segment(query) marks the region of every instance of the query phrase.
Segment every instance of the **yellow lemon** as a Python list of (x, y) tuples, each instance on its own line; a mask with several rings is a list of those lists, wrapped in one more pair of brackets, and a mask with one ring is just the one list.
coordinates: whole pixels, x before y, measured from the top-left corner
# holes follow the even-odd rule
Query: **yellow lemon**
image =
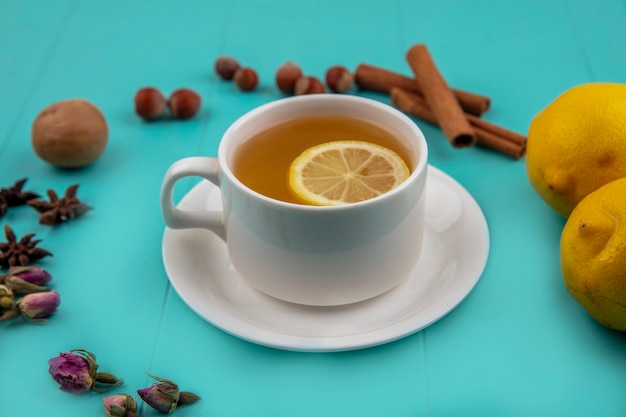
[(534, 117), (530, 125), (527, 141), (526, 166), (530, 182), (539, 195), (554, 209), (563, 216), (567, 218), (577, 203), (581, 201), (586, 195), (612, 180), (626, 176), (626, 84), (616, 83), (590, 83), (577, 86), (563, 93)]
[(597, 321), (610, 328), (626, 332), (626, 177), (608, 183), (588, 195), (575, 207), (567, 221), (561, 236), (561, 270), (566, 287), (571, 294)]
[(333, 141), (308, 148), (294, 160), (289, 169), (289, 184), (291, 189), (303, 202), (313, 205), (339, 205), (361, 201), (378, 196), (391, 190), (408, 178), (410, 172), (406, 164), (400, 156), (388, 148), (368, 142), (358, 141)]

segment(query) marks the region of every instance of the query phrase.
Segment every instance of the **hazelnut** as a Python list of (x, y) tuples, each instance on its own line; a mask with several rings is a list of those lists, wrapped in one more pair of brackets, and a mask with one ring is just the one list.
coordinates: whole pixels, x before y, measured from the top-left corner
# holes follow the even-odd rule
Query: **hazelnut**
[(288, 61), (281, 65), (278, 69), (276, 73), (275, 78), (276, 84), (280, 91), (286, 94), (294, 94), (295, 85), (296, 81), (303, 76), (301, 68), (296, 64), (290, 61)]
[(193, 90), (185, 88), (181, 88), (173, 92), (168, 100), (168, 104), (173, 117), (180, 119), (187, 119), (193, 117), (199, 109), (201, 105), (201, 97)]
[(305, 76), (298, 79), (295, 84), (294, 93), (295, 95), (314, 94), (325, 93), (325, 88), (323, 84), (317, 77), (311, 76)]
[(327, 70), (325, 77), (326, 83), (330, 90), (336, 93), (345, 93), (353, 86), (354, 82), (354, 76), (348, 70), (348, 69), (342, 66), (333, 66)]
[(86, 100), (78, 99), (56, 102), (42, 110), (34, 120), (31, 133), (32, 145), (37, 155), (44, 160), (56, 166), (63, 168), (77, 168), (85, 166), (95, 161), (103, 152), (106, 146), (108, 138), (108, 128), (105, 118), (98, 108)]
[(215, 70), (218, 75), (223, 79), (228, 81), (233, 79), (236, 70), (240, 68), (240, 65), (237, 60), (231, 57), (227, 56), (221, 56), (216, 59), (215, 64)]
[(243, 68), (239, 68), (235, 73), (233, 79), (238, 88), (244, 91), (251, 91), (257, 86), (258, 82), (258, 77), (256, 72), (250, 68), (247, 67)]
[(149, 121), (158, 119), (164, 116), (167, 108), (167, 102), (163, 94), (158, 89), (151, 87), (146, 87), (139, 90), (134, 97), (135, 111), (142, 118)]

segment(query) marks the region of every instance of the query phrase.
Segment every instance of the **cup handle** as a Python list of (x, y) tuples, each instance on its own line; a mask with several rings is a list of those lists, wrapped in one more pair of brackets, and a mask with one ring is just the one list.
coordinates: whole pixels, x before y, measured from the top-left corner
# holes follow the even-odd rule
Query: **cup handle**
[(161, 188), (160, 201), (162, 216), (167, 226), (173, 229), (200, 228), (211, 230), (223, 240), (225, 240), (225, 229), (223, 219), (223, 213), (219, 211), (193, 210), (182, 210), (176, 207), (173, 202), (173, 193), (174, 187), (177, 181), (185, 177), (194, 176), (205, 178), (214, 184), (219, 187), (219, 166), (216, 158), (202, 157), (189, 157), (177, 161), (172, 164), (167, 171), (164, 177)]

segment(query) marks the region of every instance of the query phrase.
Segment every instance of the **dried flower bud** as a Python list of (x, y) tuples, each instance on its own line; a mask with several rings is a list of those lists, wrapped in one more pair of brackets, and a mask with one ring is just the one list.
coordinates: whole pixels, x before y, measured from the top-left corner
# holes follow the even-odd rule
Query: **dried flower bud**
[(30, 321), (36, 321), (45, 322), (47, 318), (54, 314), (60, 303), (60, 295), (55, 291), (51, 291), (47, 292), (43, 292), (27, 294), (18, 301), (17, 305), (23, 317)]
[(50, 290), (44, 285), (51, 280), (51, 275), (46, 271), (36, 266), (18, 266), (16, 267), (11, 267), (3, 278), (6, 286), (18, 294), (27, 294), (37, 292), (43, 292)]
[(149, 376), (158, 382), (146, 388), (141, 389), (137, 391), (142, 400), (146, 402), (149, 406), (162, 413), (171, 413), (175, 411), (177, 406), (194, 403), (200, 399), (200, 397), (190, 392), (180, 392), (177, 384), (170, 380), (153, 376), (149, 374)]
[(58, 357), (53, 358), (48, 361), (49, 367), (49, 372), (53, 379), (59, 384), (62, 391), (73, 393), (83, 393), (92, 390), (96, 392), (105, 392), (123, 384), (123, 380), (118, 378), (111, 374), (103, 372), (97, 372), (98, 365), (95, 357), (92, 353), (81, 349), (61, 353)]
[(51, 275), (46, 271), (42, 269), (37, 266), (29, 266), (27, 267), (13, 267), (8, 270), (8, 276), (17, 276), (21, 279), (27, 282), (37, 285), (44, 285), (48, 283), (51, 279)]
[(94, 383), (95, 369), (95, 358), (89, 353), (82, 353), (79, 351), (63, 352), (57, 357), (53, 358), (48, 361), (49, 367), (49, 372), (55, 381), (60, 384), (60, 389), (67, 392), (74, 393), (80, 393), (90, 391)]
[(16, 305), (14, 300), (12, 297), (6, 296), (1, 296), (0, 299), (0, 310), (5, 311), (14, 309)]
[(137, 405), (134, 397), (127, 394), (110, 395), (103, 398), (103, 403), (105, 411), (108, 417), (136, 417)]
[(15, 302), (12, 290), (4, 285), (0, 285), (0, 322), (12, 320), (19, 317), (19, 311)]
[(0, 310), (7, 310), (11, 309), (15, 307), (13, 292), (10, 288), (4, 285), (0, 285)]

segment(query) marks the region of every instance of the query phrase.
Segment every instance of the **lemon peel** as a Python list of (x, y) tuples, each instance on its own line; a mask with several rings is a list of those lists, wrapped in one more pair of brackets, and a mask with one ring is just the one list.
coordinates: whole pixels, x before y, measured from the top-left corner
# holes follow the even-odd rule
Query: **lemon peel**
[(587, 311), (592, 317), (605, 326), (617, 330), (626, 331), (626, 206), (623, 201), (626, 194), (626, 177), (608, 183), (588, 195), (578, 204), (569, 217), (562, 232), (560, 244), (562, 276), (567, 290)]
[(526, 164), (527, 175), (533, 187), (542, 199), (563, 217), (567, 218), (576, 205), (587, 195), (610, 181), (626, 176), (626, 85), (621, 83), (589, 83), (576, 86), (562, 93), (544, 109), (536, 114), (530, 124), (527, 141)]

